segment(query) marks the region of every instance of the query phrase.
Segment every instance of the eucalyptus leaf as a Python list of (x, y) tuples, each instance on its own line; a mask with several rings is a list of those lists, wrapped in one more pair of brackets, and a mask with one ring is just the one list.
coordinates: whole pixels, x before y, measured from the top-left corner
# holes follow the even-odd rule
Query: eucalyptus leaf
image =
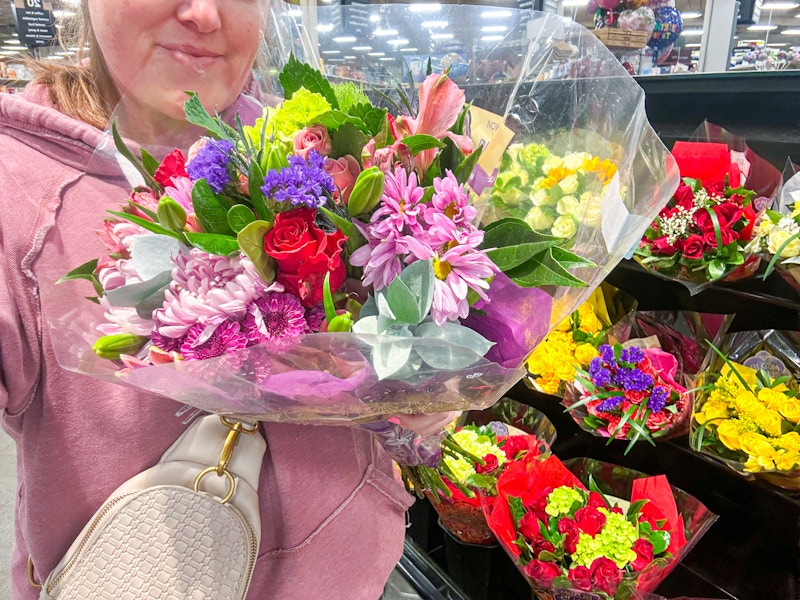
[(229, 256), (239, 251), (239, 245), (236, 237), (228, 235), (209, 233), (198, 233), (186, 232), (186, 236), (188, 240), (193, 246), (211, 254), (223, 256)]
[(433, 270), (433, 264), (432, 260), (421, 260), (413, 263), (402, 270), (398, 278), (407, 286), (417, 303), (417, 307), (420, 318), (417, 322), (420, 322), (429, 312), (433, 301), (435, 277)]
[(424, 315), (420, 315), (415, 298), (406, 284), (399, 278), (395, 278), (389, 286), (387, 290), (386, 299), (396, 320), (401, 323), (416, 325), (421, 321)]
[(261, 220), (256, 220), (243, 228), (237, 235), (237, 240), (239, 248), (251, 261), (264, 282), (269, 283), (274, 282), (276, 271), (276, 264), (273, 258), (266, 254), (263, 249), (265, 235), (272, 227), (272, 223)]
[(137, 273), (142, 280), (148, 280), (165, 271), (171, 271), (174, 266), (170, 258), (180, 253), (180, 242), (174, 238), (161, 235), (142, 235), (133, 237), (131, 245), (131, 255), (132, 263)]
[(362, 313), (360, 318), (353, 326), (353, 333), (376, 335), (379, 333), (378, 328), (378, 324), (379, 318), (377, 314), (364, 316), (362, 306)]
[(440, 340), (447, 342), (449, 346), (432, 346), (420, 345), (415, 349), (424, 362), (433, 368), (445, 370), (466, 368), (476, 362), (478, 356), (484, 356), (494, 344), (475, 331), (457, 323), (447, 322), (440, 326), (430, 322), (426, 322), (419, 325), (415, 332), (415, 337)]
[(206, 233), (213, 234), (233, 235), (234, 231), (230, 228), (227, 218), (227, 210), (220, 201), (205, 179), (199, 179), (194, 184), (192, 190), (192, 201), (198, 221)]
[(110, 305), (118, 307), (134, 307), (161, 289), (168, 285), (172, 280), (171, 269), (161, 273), (155, 277), (142, 282), (119, 287), (106, 292), (106, 297)]
[(382, 380), (387, 378), (401, 370), (408, 361), (412, 350), (412, 346), (413, 338), (393, 337), (388, 340), (381, 340), (373, 347), (372, 358), (373, 366), (379, 379)]

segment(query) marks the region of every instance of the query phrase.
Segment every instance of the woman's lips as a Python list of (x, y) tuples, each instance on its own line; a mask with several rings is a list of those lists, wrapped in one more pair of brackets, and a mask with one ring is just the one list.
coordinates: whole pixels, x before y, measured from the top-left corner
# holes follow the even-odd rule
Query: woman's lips
[(171, 58), (180, 64), (193, 68), (204, 70), (214, 65), (221, 59), (223, 55), (209, 50), (205, 48), (188, 45), (167, 44), (160, 46)]

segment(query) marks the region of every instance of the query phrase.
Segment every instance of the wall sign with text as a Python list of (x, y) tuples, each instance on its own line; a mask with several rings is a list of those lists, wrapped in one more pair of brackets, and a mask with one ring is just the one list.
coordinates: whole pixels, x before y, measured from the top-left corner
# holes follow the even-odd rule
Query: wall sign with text
[(55, 22), (52, 10), (52, 3), (48, 0), (13, 0), (16, 13), (17, 26), (20, 42), (30, 47), (48, 46), (55, 43), (56, 33)]

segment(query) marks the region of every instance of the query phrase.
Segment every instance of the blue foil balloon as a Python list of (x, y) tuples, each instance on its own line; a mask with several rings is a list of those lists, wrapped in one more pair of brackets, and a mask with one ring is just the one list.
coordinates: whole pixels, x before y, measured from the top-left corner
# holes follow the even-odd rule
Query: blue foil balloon
[(683, 22), (679, 11), (672, 7), (664, 6), (654, 10), (655, 16), (655, 25), (651, 36), (648, 41), (647, 46), (652, 49), (657, 56), (662, 55), (667, 48), (676, 42), (683, 29)]

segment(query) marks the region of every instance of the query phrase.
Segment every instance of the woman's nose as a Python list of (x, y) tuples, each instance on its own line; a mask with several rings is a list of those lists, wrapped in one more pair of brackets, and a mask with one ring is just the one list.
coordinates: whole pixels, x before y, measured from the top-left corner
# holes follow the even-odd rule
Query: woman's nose
[(183, 22), (192, 25), (200, 32), (205, 33), (213, 31), (221, 27), (221, 18), (218, 0), (186, 0), (178, 7), (178, 19)]

